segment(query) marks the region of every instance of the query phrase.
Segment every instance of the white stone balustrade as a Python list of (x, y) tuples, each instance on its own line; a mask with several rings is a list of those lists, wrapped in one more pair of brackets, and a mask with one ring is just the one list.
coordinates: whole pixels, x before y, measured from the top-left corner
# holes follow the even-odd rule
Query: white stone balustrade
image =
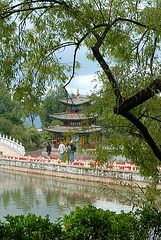
[(17, 152), (24, 156), (25, 154), (25, 149), (21, 142), (19, 144), (17, 139), (17, 141), (15, 141), (14, 137), (12, 140), (10, 136), (8, 139), (8, 136), (2, 135), (0, 133), (0, 144), (4, 145), (10, 148), (11, 149), (12, 149)]

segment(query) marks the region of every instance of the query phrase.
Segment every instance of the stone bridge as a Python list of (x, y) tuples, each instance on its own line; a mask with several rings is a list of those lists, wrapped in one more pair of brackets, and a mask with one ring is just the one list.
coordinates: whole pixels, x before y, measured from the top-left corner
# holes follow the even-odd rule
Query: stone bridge
[(7, 137), (9, 136), (1, 135), (0, 133), (0, 155), (13, 156), (24, 156), (25, 154), (25, 149), (23, 145), (22, 147), (22, 143), (18, 143), (18, 139), (16, 142), (14, 138), (13, 139), (9, 138)]

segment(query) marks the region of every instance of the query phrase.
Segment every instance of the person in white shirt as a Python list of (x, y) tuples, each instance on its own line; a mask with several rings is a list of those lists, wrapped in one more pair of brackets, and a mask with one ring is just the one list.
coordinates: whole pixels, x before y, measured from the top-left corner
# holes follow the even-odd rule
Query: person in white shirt
[(58, 148), (58, 149), (60, 156), (61, 161), (62, 159), (64, 154), (66, 150), (66, 148), (64, 144), (62, 143), (64, 142), (61, 142)]

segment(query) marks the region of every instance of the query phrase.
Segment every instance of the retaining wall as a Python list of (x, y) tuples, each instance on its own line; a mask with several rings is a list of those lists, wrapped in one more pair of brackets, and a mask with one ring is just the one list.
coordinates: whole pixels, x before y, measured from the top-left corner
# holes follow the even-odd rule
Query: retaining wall
[[(73, 179), (98, 182), (110, 184), (125, 184), (123, 185), (129, 184), (133, 186), (137, 186), (144, 187), (149, 183), (149, 180), (141, 176), (140, 175), (138, 171), (119, 170), (100, 168), (94, 168), (83, 166), (76, 166), (64, 163), (59, 164), (50, 162), (49, 163), (25, 161), (21, 160), (9, 159), (5, 159), (1, 158), (0, 161), (0, 168), (3, 169), (7, 169), (17, 171), (46, 175), (54, 176)], [(161, 181), (160, 183), (157, 187), (161, 189)]]

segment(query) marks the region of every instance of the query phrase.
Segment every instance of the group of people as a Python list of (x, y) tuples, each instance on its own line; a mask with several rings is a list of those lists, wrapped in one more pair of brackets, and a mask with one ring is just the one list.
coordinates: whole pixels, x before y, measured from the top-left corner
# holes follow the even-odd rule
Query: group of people
[[(64, 160), (66, 157), (68, 162), (69, 162), (71, 158), (71, 162), (74, 162), (74, 152), (76, 151), (76, 147), (73, 143), (73, 140), (72, 142), (71, 140), (69, 145), (68, 143), (66, 147), (65, 145), (62, 141), (60, 144), (58, 148), (59, 153), (60, 155), (60, 159), (63, 160)], [(49, 142), (48, 143), (46, 148), (47, 156), (48, 161), (51, 154), (51, 146)]]
[(66, 147), (63, 142), (61, 142), (58, 148), (59, 153), (60, 155), (60, 159), (63, 160), (63, 158), (67, 157), (68, 162), (69, 161), (71, 157), (71, 162), (74, 162), (74, 153), (76, 150), (76, 148), (74, 144), (73, 145), (73, 141), (71, 141), (69, 145), (68, 143)]

